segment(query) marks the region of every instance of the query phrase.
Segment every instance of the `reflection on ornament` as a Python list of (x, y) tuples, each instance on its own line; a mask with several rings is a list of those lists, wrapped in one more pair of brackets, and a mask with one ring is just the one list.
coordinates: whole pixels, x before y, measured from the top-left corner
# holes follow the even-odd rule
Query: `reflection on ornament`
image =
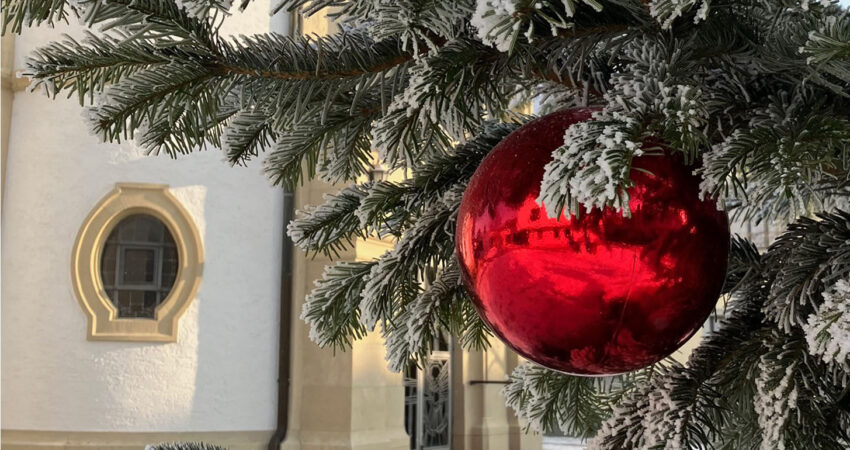
[(551, 158), (551, 152), (562, 143), (564, 132), (571, 124), (589, 119), (592, 110), (576, 109), (553, 113), (528, 124), (506, 137), (484, 160), (472, 178), (461, 203), (456, 234), (456, 245), (465, 284), (481, 315), (499, 337), (524, 357), (550, 368), (574, 374), (602, 375), (626, 372), (645, 367), (668, 356), (696, 332), (713, 309), (724, 281), (730, 240), (727, 217), (713, 201), (699, 199), (699, 179), (673, 155), (636, 157), (632, 164), (653, 174), (632, 170), (633, 187), (629, 189), (631, 218), (610, 209), (595, 209), (578, 217), (551, 218), (536, 201), (545, 165)]

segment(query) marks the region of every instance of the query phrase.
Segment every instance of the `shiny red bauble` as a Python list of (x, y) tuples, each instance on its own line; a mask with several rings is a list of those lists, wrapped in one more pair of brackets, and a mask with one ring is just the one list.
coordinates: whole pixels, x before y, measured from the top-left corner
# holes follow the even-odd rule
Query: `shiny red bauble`
[(536, 201), (545, 167), (554, 149), (563, 144), (564, 132), (571, 124), (590, 119), (591, 109), (574, 109), (551, 114), (529, 123), (508, 136), (485, 158), (470, 181), (460, 206), (456, 234), (456, 246), (465, 284), (481, 316), (504, 342), (528, 359), (555, 370), (581, 375), (615, 374), (643, 368), (671, 354), (698, 330), (715, 306), (724, 280), (730, 239), (727, 216), (710, 200), (699, 199), (699, 179), (673, 155), (640, 156), (633, 160), (631, 177), (635, 185), (629, 189), (631, 218), (611, 209), (586, 211), (579, 216), (553, 218)]

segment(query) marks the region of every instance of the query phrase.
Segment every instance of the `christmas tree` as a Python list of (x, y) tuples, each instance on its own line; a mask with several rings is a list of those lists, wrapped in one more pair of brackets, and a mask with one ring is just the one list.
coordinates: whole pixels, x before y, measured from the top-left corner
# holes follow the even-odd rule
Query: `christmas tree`
[[(234, 165), (264, 154), (266, 174), (276, 183), (292, 189), (309, 177), (350, 185), (292, 222), (288, 233), (303, 250), (331, 255), (364, 236), (393, 239), (396, 247), (376, 261), (344, 262), (328, 267), (302, 309), (317, 344), (342, 350), (376, 328), (385, 336), (389, 366), (395, 370), (430, 353), (435, 334), (449, 331), (466, 347), (485, 348), (492, 337), (461, 282), (453, 241), (457, 212), (466, 184), (490, 149), (531, 118), (515, 112), (516, 106), (533, 100), (539, 113), (580, 106), (598, 107), (592, 118), (570, 128), (543, 175), (539, 200), (555, 211), (579, 212), (581, 206), (627, 210), (632, 163), (647, 142), (661, 142), (698, 171), (703, 195), (717, 200), (735, 220), (791, 224), (764, 253), (742, 238), (733, 238), (722, 299), (725, 316), (683, 365), (668, 360), (642, 370), (605, 379), (570, 376), (531, 364), (519, 366), (505, 390), (508, 403), (533, 426), (588, 437), (591, 448), (847, 449), (850, 445), (850, 212), (843, 212), (850, 176), (850, 15), (832, 0), (282, 0), (277, 10), (311, 14), (328, 9), (343, 30), (326, 37), (265, 35), (225, 39), (218, 31), (227, 14), (247, 5), (220, 0), (2, 0), (4, 33), (78, 18), (92, 30), (84, 39), (53, 42), (29, 56), (27, 75), (50, 95), (75, 95), (88, 107), (90, 128), (106, 142), (132, 138), (151, 152), (174, 156), (209, 147), (222, 148)], [(408, 175), (399, 181), (363, 181), (373, 167), (373, 150), (386, 168)]]

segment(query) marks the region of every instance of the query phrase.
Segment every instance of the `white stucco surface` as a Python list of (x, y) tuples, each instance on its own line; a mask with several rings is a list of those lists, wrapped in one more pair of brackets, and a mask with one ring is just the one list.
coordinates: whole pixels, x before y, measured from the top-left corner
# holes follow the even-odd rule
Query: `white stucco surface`
[[(2, 233), (2, 393), (2, 425), (3, 429), (85, 431), (180, 431), (271, 430), (275, 424), (280, 254), (283, 235), (281, 190), (271, 187), (257, 163), (247, 167), (229, 167), (220, 151), (213, 149), (172, 160), (166, 156), (147, 156), (132, 144), (103, 144), (89, 135), (76, 100), (50, 100), (40, 93), (21, 92), (15, 95), (7, 166)], [(86, 319), (74, 295), (71, 284), (70, 255), (78, 229), (93, 206), (118, 182), (166, 183), (194, 219), (202, 236), (206, 260), (199, 292), (180, 321), (177, 343), (87, 342)], [(228, 29), (234, 32), (260, 32), (268, 26), (268, 1), (252, 2), (253, 13), (236, 17)], [(18, 39), (16, 57), (49, 40), (41, 32), (57, 37), (59, 30), (41, 31)]]

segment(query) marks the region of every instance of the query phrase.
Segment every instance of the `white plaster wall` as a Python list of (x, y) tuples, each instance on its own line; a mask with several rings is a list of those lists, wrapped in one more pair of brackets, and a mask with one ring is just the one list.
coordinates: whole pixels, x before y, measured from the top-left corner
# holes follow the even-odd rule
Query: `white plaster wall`
[[(260, 164), (231, 168), (215, 148), (172, 160), (165, 156), (146, 156), (133, 144), (103, 144), (89, 135), (76, 100), (50, 100), (40, 93), (21, 92), (15, 96), (10, 138), (2, 233), (2, 425), (4, 429), (84, 431), (180, 431), (271, 430), (275, 424), (280, 256), (282, 229), (282, 195), (261, 173)], [(177, 343), (87, 342), (86, 321), (71, 288), (70, 252), (80, 225), (93, 206), (118, 182), (166, 183), (191, 214), (202, 235), (206, 261), (200, 290), (181, 320)], [(234, 16), (230, 32), (260, 32), (268, 26), (268, 1), (255, 1), (250, 14)], [(31, 30), (17, 41), (16, 57), (57, 36), (60, 30)]]

